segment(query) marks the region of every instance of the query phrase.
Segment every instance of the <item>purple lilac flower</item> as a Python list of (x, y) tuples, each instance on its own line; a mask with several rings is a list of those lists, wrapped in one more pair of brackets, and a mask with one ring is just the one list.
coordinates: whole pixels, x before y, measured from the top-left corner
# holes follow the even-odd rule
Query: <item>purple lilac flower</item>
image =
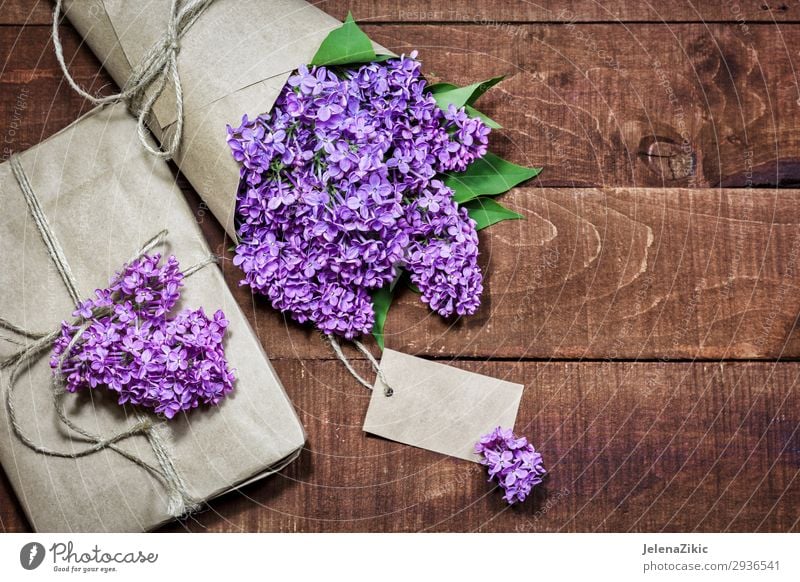
[(505, 491), (504, 498), (510, 505), (515, 503), (524, 501), (534, 486), (541, 484), (546, 471), (542, 463), (542, 457), (524, 437), (516, 437), (511, 430), (498, 427), (492, 432), (483, 436), (475, 446), (475, 452), (482, 455), (481, 464), (488, 466), (489, 481), (495, 480)]
[(485, 154), (490, 128), (453, 106), (443, 113), (428, 92), (414, 51), (410, 56), (369, 64), (337, 75), (326, 67), (300, 68), (288, 81), (271, 112), (252, 120), (245, 116), (239, 128), (228, 128), (228, 142), (235, 160), (241, 163), (241, 184), (236, 203), (240, 238), (233, 262), (245, 272), (242, 283), (267, 296), (274, 307), (289, 314), (299, 322), (311, 322), (324, 332), (351, 338), (370, 331), (374, 323), (371, 293), (394, 280), (404, 266), (422, 292), (422, 300), (443, 316), (472, 314), (479, 307), (483, 279), (477, 263), (478, 251), (476, 225), (453, 199), (453, 191), (435, 177), (446, 171), (462, 171), (469, 163)]
[[(184, 309), (173, 318), (166, 317), (179, 300), (183, 277), (176, 258), (171, 256), (160, 266), (160, 254), (142, 256), (126, 266), (112, 280), (108, 288), (96, 290), (95, 298), (82, 302), (73, 315), (77, 318), (74, 323), (63, 322), (60, 336), (54, 343), (50, 364), (56, 374), (63, 357), (60, 371), (63, 376), (66, 390), (70, 392), (103, 386), (117, 393), (119, 403), (147, 407), (172, 419), (177, 413), (205, 404), (215, 405), (233, 389), (234, 375), (228, 367), (222, 343), (228, 322), (220, 309), (210, 317), (201, 310)], [(82, 332), (66, 356), (65, 351), (81, 328)]]

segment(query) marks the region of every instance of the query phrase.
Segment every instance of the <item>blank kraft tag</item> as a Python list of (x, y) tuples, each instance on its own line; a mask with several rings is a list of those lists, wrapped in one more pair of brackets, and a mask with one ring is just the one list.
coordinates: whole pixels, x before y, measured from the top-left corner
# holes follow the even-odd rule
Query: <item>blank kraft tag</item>
[(376, 381), (362, 430), (372, 434), (403, 443), (478, 463), (480, 458), (473, 450), (480, 437), (498, 427), (513, 428), (515, 422), (523, 387), (522, 385), (470, 372), (390, 350), (385, 348), (380, 365), (381, 373), (392, 389), (391, 397), (385, 394), (386, 386), (379, 376)]

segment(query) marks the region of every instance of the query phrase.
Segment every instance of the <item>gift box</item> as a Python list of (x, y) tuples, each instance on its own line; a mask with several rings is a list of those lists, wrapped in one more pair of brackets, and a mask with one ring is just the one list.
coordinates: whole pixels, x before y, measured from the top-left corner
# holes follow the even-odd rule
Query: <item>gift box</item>
[[(218, 266), (208, 261), (211, 253), (166, 162), (147, 153), (141, 146), (134, 119), (122, 104), (98, 108), (42, 143), (0, 165), (0, 182), (4, 212), (0, 224), (3, 264), (0, 317), (7, 323), (0, 346), (0, 358), (18, 358), (16, 374), (3, 369), (0, 415), (0, 461), (30, 521), (37, 531), (145, 531), (194, 509), (196, 505), (279, 470), (298, 455), (305, 441), (304, 431), (262, 347), (227, 288)], [(102, 288), (145, 243), (164, 230), (151, 251), (176, 256), (182, 268), (199, 266), (184, 282), (178, 307), (203, 308), (209, 314), (221, 308), (229, 322), (224, 339), (225, 356), (236, 377), (233, 391), (217, 405), (181, 412), (170, 420), (119, 404), (114, 393), (100, 388), (62, 394), (63, 419), (54, 405), (53, 377), (47, 349), (20, 363), (19, 355), (72, 316), (77, 297), (86, 299)], [(73, 294), (65, 283), (65, 267), (74, 283)], [(112, 436), (129, 431), (128, 436), (109, 442)]]
[[(177, 3), (178, 16), (171, 14), (172, 0), (149, 0), (134, 3), (121, 0), (67, 0), (63, 4), (65, 14), (119, 86), (125, 88), (133, 75), (139, 77), (148, 63), (157, 63), (157, 71), (139, 103), (155, 97), (148, 123), (150, 128), (162, 143), (170, 143), (180, 118), (183, 124), (180, 143), (172, 158), (232, 239), (236, 240), (234, 215), (240, 167), (233, 159), (227, 144), (226, 125), (238, 126), (244, 113), (253, 117), (270, 110), (291, 73), (300, 66), (310, 63), (328, 33), (342, 23), (302, 0), (244, 0), (186, 1)], [(174, 55), (180, 86), (180, 110), (170, 61)], [(390, 52), (375, 44), (376, 52)]]

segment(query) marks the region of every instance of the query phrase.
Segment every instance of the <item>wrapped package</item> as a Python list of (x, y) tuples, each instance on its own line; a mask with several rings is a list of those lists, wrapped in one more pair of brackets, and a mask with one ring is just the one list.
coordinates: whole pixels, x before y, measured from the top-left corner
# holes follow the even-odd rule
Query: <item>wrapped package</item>
[[(215, 407), (200, 407), (169, 420), (153, 417), (152, 428), (141, 434), (135, 431), (143, 416), (133, 407), (119, 405), (113, 393), (100, 387), (63, 395), (65, 423), (54, 406), (49, 350), (38, 352), (13, 373), (3, 370), (0, 442), (0, 461), (33, 527), (38, 531), (144, 531), (181, 515), (195, 505), (279, 470), (298, 455), (305, 441), (304, 431), (264, 351), (227, 287), (219, 268), (212, 262), (185, 279), (178, 307), (204, 308), (208, 314), (221, 308), (229, 321), (224, 343), (226, 358), (236, 377), (233, 392)], [(70, 320), (76, 303), (61, 272), (67, 264), (79, 297), (86, 298), (107, 285), (112, 276), (153, 236), (166, 229), (166, 234), (152, 252), (176, 256), (182, 267), (207, 264), (210, 251), (192, 214), (165, 161), (152, 156), (140, 146), (135, 120), (121, 103), (95, 109), (54, 136), (0, 166), (3, 215), (0, 221), (0, 242), (5, 263), (1, 271), (0, 317), (6, 324), (0, 344), (0, 357), (8, 361), (44, 334), (58, 330), (62, 320)], [(172, 473), (186, 502), (175, 505), (173, 492), (147, 466)], [(97, 442), (127, 430), (135, 433), (112, 444)], [(78, 457), (75, 452), (98, 448)]]
[[(180, 144), (174, 156), (176, 163), (232, 239), (236, 240), (234, 216), (240, 167), (233, 159), (226, 143), (226, 125), (238, 126), (244, 114), (254, 117), (270, 110), (291, 73), (300, 66), (310, 62), (327, 34), (342, 23), (302, 0), (224, 0), (179, 2), (177, 7), (198, 6), (177, 25), (177, 39), (169, 36), (172, 0), (145, 0), (138, 2), (119, 0), (66, 0), (63, 4), (66, 15), (120, 87), (124, 87), (151, 53), (174, 48), (181, 88), (182, 118), (183, 125)], [(163, 79), (164, 86), (153, 105), (148, 127), (163, 142), (169, 142), (179, 120), (174, 79), (168, 65), (147, 90), (154, 96)], [(388, 52), (375, 44), (376, 51)]]

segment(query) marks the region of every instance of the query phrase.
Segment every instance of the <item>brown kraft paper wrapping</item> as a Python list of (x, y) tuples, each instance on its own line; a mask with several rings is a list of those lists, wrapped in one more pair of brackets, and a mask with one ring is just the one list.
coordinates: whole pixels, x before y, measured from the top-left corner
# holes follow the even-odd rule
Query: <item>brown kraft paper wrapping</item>
[[(166, 241), (153, 251), (177, 256), (183, 270), (199, 262), (211, 253), (166, 163), (146, 153), (139, 142), (134, 121), (122, 104), (95, 110), (52, 137), (20, 155), (19, 160), (72, 269), (82, 298), (101, 288), (144, 243), (164, 228), (169, 231)], [(271, 473), (292, 459), (303, 446), (305, 434), (260, 344), (226, 286), (219, 268), (212, 263), (186, 279), (177, 309), (202, 307), (208, 314), (222, 308), (230, 322), (224, 343), (228, 360), (236, 375), (235, 390), (216, 407), (201, 407), (164, 424), (162, 428), (177, 471), (182, 476), (193, 499), (207, 500)], [(10, 426), (6, 404), (6, 385), (3, 381), (0, 411), (0, 460), (33, 527), (38, 531), (147, 531), (169, 520), (165, 487), (148, 472), (112, 450), (104, 450), (79, 459), (57, 458), (37, 453), (20, 442)], [(0, 193), (3, 211), (0, 221), (0, 242), (4, 264), (0, 273), (0, 316), (25, 330), (50, 332), (75, 309), (31, 216), (20, 188), (7, 161), (0, 166)], [(87, 447), (60, 423), (53, 408), (49, 352), (42, 353), (20, 376), (14, 392), (18, 421), (32, 439), (53, 449), (70, 452)], [(66, 414), (92, 433), (111, 436), (135, 423), (133, 410), (119, 406), (113, 395), (101, 388), (64, 396)], [(145, 436), (139, 435), (120, 442), (120, 447), (156, 466), (157, 462)], [(0, 341), (0, 358), (19, 350), (19, 345)]]
[[(180, 39), (177, 63), (184, 95), (184, 127), (181, 145), (174, 160), (230, 236), (235, 240), (234, 213), (240, 166), (233, 160), (227, 145), (226, 125), (238, 126), (244, 113), (252, 117), (269, 111), (292, 71), (310, 62), (326, 35), (341, 23), (303, 0), (214, 0)], [(118, 84), (122, 87), (145, 53), (162, 38), (167, 28), (170, 0), (71, 0), (63, 2), (66, 15)], [(150, 126), (158, 138), (171, 130), (176, 120), (175, 93), (169, 81), (167, 87), (155, 103)], [(375, 44), (376, 51), (386, 53), (385, 49)]]

